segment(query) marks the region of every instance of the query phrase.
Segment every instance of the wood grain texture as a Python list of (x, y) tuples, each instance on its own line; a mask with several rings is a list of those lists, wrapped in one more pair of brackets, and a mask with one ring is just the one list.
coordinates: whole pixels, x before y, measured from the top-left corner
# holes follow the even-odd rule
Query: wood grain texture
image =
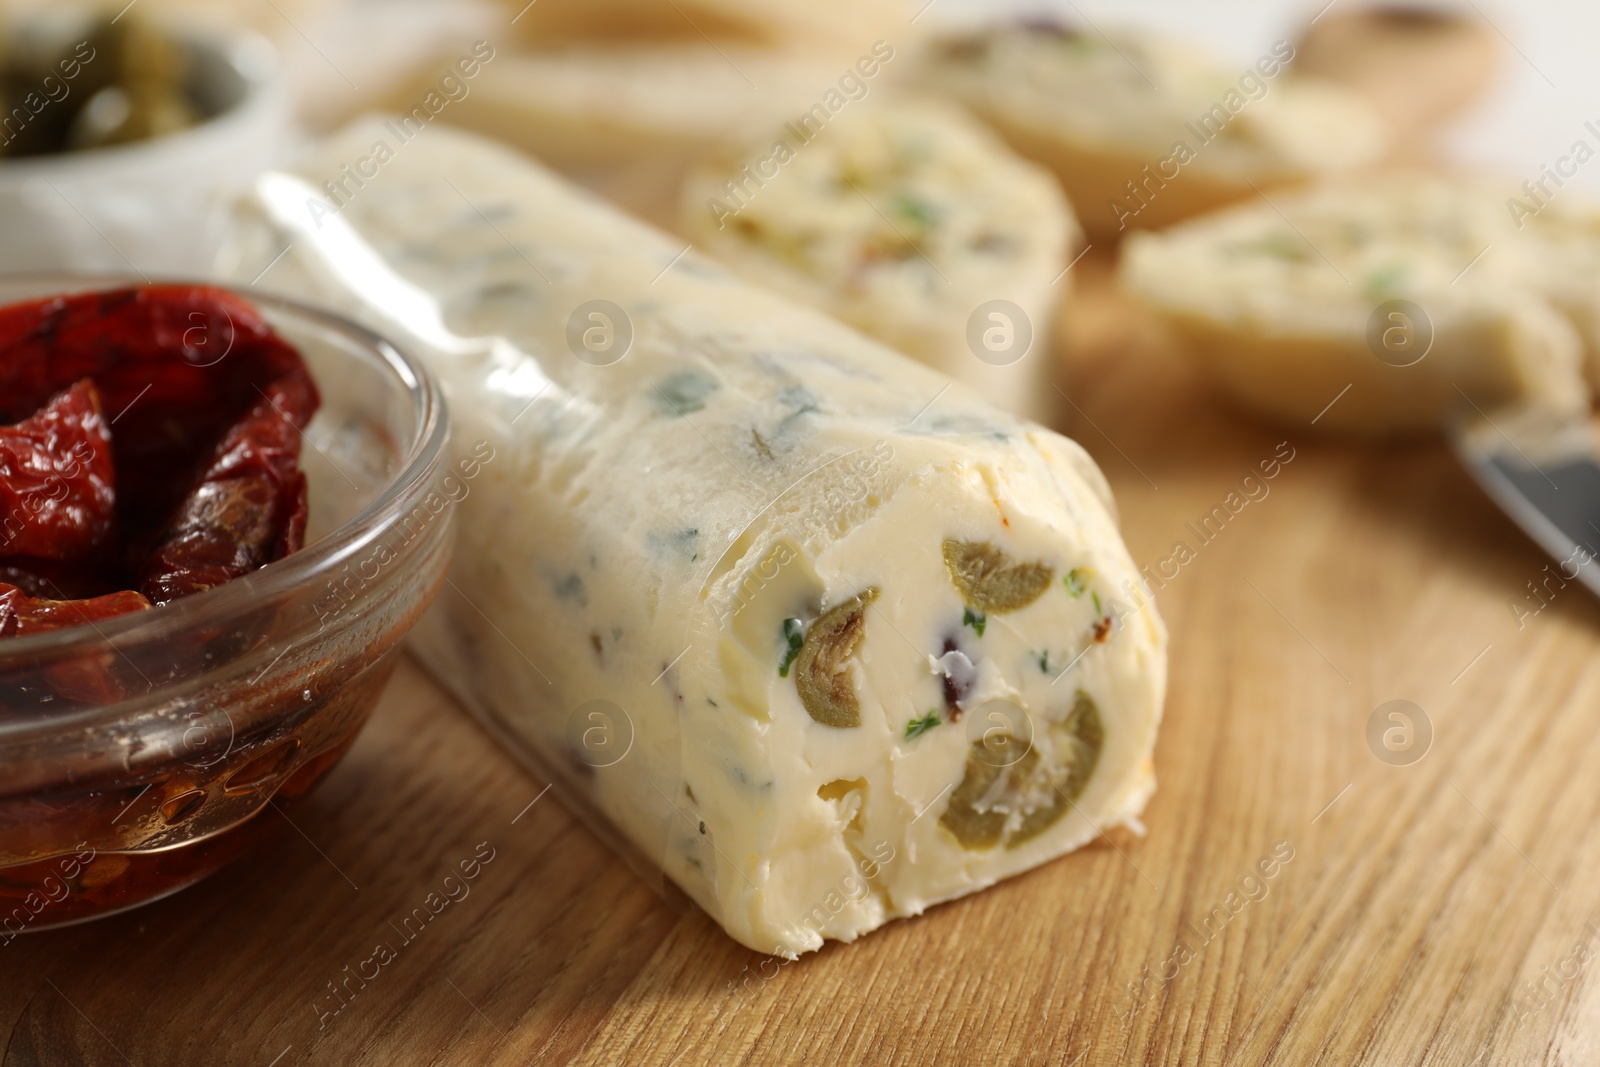
[[(694, 908), (664, 901), (634, 877), (410, 664), (403, 664), (373, 722), (341, 766), (261, 854), (195, 888), (133, 914), (22, 938), (0, 951), (0, 1065), (629, 1064), (1580, 1064), (1600, 1062), (1600, 933), (1600, 738), (1600, 608), (1574, 583), (1520, 628), (1510, 607), (1546, 561), (1480, 494), (1439, 443), (1366, 446), (1317, 439), (1311, 426), (1269, 428), (1223, 409), (1143, 321), (1109, 295), (1104, 262), (1083, 261), (1062, 425), (1098, 458), (1116, 489), (1133, 557), (1152, 566), (1185, 539), (1196, 551), (1158, 595), (1173, 636), (1170, 698), (1156, 754), (1160, 788), (1146, 813), (1147, 837), (1120, 833), (1017, 879), (790, 964), (741, 949)], [(495, 852), (478, 877), (334, 1017), (328, 987), (361, 961), (483, 841)], [(1431, 750), (1409, 767), (1380, 762), (1366, 740), (1372, 710), (1396, 697), (1416, 702), (1433, 726)], [(1186, 524), (1199, 521), (1284, 441), (1295, 458), (1203, 546)], [(1564, 973), (1525, 1019), (1513, 1000), (1523, 982)], [(1262, 879), (1259, 863), (1292, 852)]]

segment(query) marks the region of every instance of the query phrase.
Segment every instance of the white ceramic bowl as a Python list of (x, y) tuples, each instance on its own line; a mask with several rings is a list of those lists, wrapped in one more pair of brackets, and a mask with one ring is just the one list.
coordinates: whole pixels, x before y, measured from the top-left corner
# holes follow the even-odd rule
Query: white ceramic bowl
[(208, 272), (223, 235), (228, 201), (257, 174), (278, 161), (288, 146), (290, 111), (277, 57), (268, 41), (243, 28), (187, 24), (162, 26), (188, 51), (195, 99), (213, 117), (185, 131), (129, 145), (0, 161), (0, 271), (57, 269), (136, 272), (152, 275), (200, 275)]

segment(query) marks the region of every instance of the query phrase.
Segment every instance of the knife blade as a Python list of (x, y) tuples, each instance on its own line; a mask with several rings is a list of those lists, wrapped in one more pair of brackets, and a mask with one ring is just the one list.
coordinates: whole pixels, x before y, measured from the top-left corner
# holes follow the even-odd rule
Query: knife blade
[(1504, 413), (1498, 418), (1480, 413), (1453, 423), (1449, 436), (1454, 453), (1482, 489), (1527, 535), (1555, 560), (1563, 564), (1562, 577), (1577, 579), (1600, 596), (1600, 567), (1585, 566), (1599, 556), (1594, 546), (1600, 543), (1600, 434), (1587, 422), (1550, 425), (1548, 415)]

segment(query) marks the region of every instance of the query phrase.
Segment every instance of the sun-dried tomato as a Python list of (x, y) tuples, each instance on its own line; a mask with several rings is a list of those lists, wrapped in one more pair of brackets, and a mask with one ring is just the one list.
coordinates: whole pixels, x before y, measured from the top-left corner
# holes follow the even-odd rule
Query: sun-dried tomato
[(153, 607), (148, 599), (136, 591), (125, 590), (94, 598), (74, 600), (33, 599), (15, 586), (0, 584), (0, 637), (22, 636), (99, 621)]
[(232, 293), (206, 287), (150, 286), (37, 300), (0, 308), (0, 637), (39, 632), (148, 608), (222, 584), (298, 550), (303, 544), (307, 510), (306, 481), (298, 466), (303, 431), (320, 404), (318, 393), (301, 358), (253, 308)]
[[(0, 638), (23, 637), (86, 624), (93, 625), (110, 618), (152, 609), (151, 603), (140, 593), (129, 589), (87, 599), (63, 600), (30, 597), (17, 587), (0, 583)], [(66, 706), (77, 704), (101, 705), (114, 703), (128, 696), (129, 686), (119, 675), (120, 656), (108, 648), (79, 653), (68, 661), (52, 663), (40, 669), (35, 684), (44, 686)]]
[(306, 482), (298, 467), (302, 430), (315, 408), (314, 397), (303, 378), (287, 377), (266, 387), (259, 402), (218, 442), (210, 462), (144, 566), (139, 588), (157, 605), (225, 583), (298, 549), (303, 539), (306, 508)]
[(42, 409), (16, 425), (0, 426), (0, 551), (0, 556), (28, 556), (52, 560), (77, 560), (103, 553), (110, 549), (116, 521), (110, 436), (94, 383), (86, 378), (50, 400)]
[(287, 375), (307, 376), (302, 359), (251, 306), (230, 292), (213, 288), (156, 285), (35, 300), (0, 308), (0, 423), (26, 419), (62, 390), (85, 377), (93, 379), (114, 426), (113, 454), (119, 482), (118, 507), (124, 537), (136, 543), (165, 521), (190, 487), (196, 468), (229, 425), (259, 399), (259, 390)]

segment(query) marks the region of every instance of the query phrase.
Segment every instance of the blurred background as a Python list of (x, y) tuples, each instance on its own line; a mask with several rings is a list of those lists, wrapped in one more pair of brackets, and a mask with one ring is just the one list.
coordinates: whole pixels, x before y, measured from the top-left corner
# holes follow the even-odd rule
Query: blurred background
[[(1510, 171), (1518, 176), (1566, 150), (1584, 122), (1600, 117), (1600, 66), (1594, 62), (1594, 47), (1600, 40), (1600, 7), (1571, 0), (1408, 0), (1404, 8), (1457, 14), (1480, 22), (1495, 38), (1505, 54), (1495, 73), (1492, 90), (1441, 131), (1440, 143), (1447, 159)], [(1159, 27), (1197, 40), (1241, 63), (1251, 60), (1265, 44), (1280, 38), (1293, 40), (1319, 12), (1325, 19), (1373, 5), (1349, 1), (1302, 3), (1279, 0), (1216, 0), (1199, 5), (1161, 0), (1068, 3), (1064, 0), (1047, 8), (1070, 13), (1074, 8), (1090, 19)], [(1003, 5), (977, 0), (948, 0), (951, 10), (971, 17)], [(1591, 191), (1600, 189), (1600, 171), (1579, 175), (1574, 184)]]
[[(226, 45), (236, 71), (204, 70), (211, 97), (200, 110), (219, 111), (249, 101), (249, 118), (203, 146), (189, 144), (177, 176), (158, 161), (94, 156), (72, 166), (0, 164), (0, 222), (8, 231), (3, 266), (10, 270), (62, 266), (192, 273), (205, 268), (223, 230), (222, 211), (203, 195), (214, 186), (236, 187), (263, 166), (292, 156), (305, 139), (368, 109), (393, 107), (434, 61), (485, 39), (505, 53), (561, 46), (588, 33), (539, 14), (562, 0), (524, 6), (516, 0), (250, 0), (227, 3), (202, 0), (116, 0), (93, 8), (125, 30), (156, 24), (183, 25)], [(1568, 148), (1587, 120), (1600, 118), (1600, 69), (1590, 53), (1600, 34), (1600, 9), (1568, 0), (1424, 2), (1405, 7), (1446, 12), (1472, 24), (1497, 53), (1467, 107), (1429, 135), (1441, 159), (1487, 167), (1520, 181)], [(1309, 3), (1219, 0), (1200, 5), (1173, 0), (1093, 0), (1016, 3), (988, 0), (884, 0), (903, 9), (904, 30), (918, 33), (1015, 14), (1049, 14), (1097, 29), (1154, 28), (1206, 47), (1221, 61), (1247, 65), (1275, 40), (1298, 40), (1312, 22), (1329, 23), (1372, 6), (1357, 0)], [(60, 30), (87, 6), (8, 0), (0, 8), (11, 41), (9, 93), (26, 94), (38, 80), (37, 53), (63, 44), (39, 44), (40, 24)], [(133, 43), (128, 78), (159, 79), (179, 54), (150, 40)], [(787, 51), (818, 51), (832, 43), (791, 38), (769, 43)], [(1582, 169), (1571, 185), (1600, 189), (1600, 168)], [(138, 121), (181, 125), (203, 116), (170, 114)], [(49, 108), (58, 117), (88, 99), (82, 92)], [(0, 130), (0, 158), (11, 160), (20, 149)], [(240, 31), (257, 33), (273, 48), (260, 48)], [(88, 67), (96, 75), (109, 73), (104, 63)]]

